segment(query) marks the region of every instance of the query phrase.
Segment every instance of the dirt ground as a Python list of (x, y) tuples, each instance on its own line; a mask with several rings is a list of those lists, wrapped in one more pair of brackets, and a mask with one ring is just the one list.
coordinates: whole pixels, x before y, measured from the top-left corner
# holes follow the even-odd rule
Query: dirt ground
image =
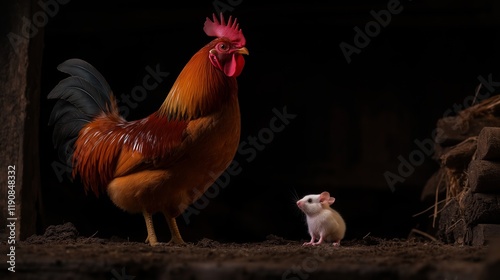
[[(181, 246), (169, 246), (165, 244), (155, 247), (151, 247), (145, 244), (123, 240), (107, 240), (90, 237), (80, 237), (75, 227), (71, 223), (66, 224), (48, 227), (44, 235), (32, 237), (16, 245), (16, 253), (15, 274), (7, 270), (9, 265), (5, 262), (0, 263), (0, 279), (137, 279), (335, 279), (447, 279), (451, 280), (472, 279), (498, 279), (500, 259), (498, 247), (494, 245), (477, 247), (448, 245), (424, 240), (387, 240), (369, 236), (359, 240), (344, 240), (340, 247), (326, 245), (311, 247), (302, 246), (302, 241), (291, 241), (272, 235), (260, 243), (224, 244), (207, 239)], [(2, 253), (8, 251), (7, 244), (3, 243), (1, 247)]]

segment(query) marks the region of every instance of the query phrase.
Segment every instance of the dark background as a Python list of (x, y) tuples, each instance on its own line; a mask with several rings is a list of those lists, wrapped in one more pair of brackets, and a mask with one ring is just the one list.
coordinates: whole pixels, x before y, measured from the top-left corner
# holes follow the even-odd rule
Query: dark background
[[(313, 1), (290, 3), (245, 0), (226, 2), (236, 4), (230, 13), (239, 19), (250, 53), (239, 81), (242, 118), (242, 142), (260, 133), (274, 116), (273, 107), (280, 111), (286, 106), (288, 112), (297, 116), (250, 160), (247, 155), (237, 154), (235, 160), (242, 165), (242, 173), (229, 178), (231, 183), (186, 223), (182, 217), (177, 218), (184, 240), (194, 242), (205, 237), (221, 241), (258, 241), (271, 234), (293, 239), (308, 239), (304, 217), (295, 207), (297, 197), (327, 190), (337, 199), (333, 207), (343, 214), (348, 226), (347, 239), (361, 238), (367, 234), (385, 237), (407, 237), (412, 227), (428, 231), (428, 214), (415, 218), (411, 216), (433, 204), (420, 201), (420, 194), (426, 181), (438, 166), (430, 156), (391, 191), (383, 175), (387, 171), (398, 174), (399, 155), (406, 159), (418, 148), (413, 141), (430, 139), (436, 122), (449, 109), (475, 93), (479, 75), (499, 80), (500, 5), (493, 1), (401, 1), (402, 12), (392, 15), (390, 21), (348, 64), (339, 46), (342, 41), (354, 46), (355, 27), (362, 29), (375, 18), (369, 12), (387, 9), (387, 1), (351, 1), (335, 4)], [(112, 1), (88, 1), (72, 0), (61, 8), (45, 27), (40, 132), (43, 217), (37, 226), (41, 232), (47, 225), (73, 221), (83, 236), (113, 237), (141, 241), (147, 236), (142, 215), (124, 213), (104, 197), (86, 196), (79, 181), (71, 182), (53, 166), (61, 167), (51, 143), (51, 130), (47, 123), (54, 102), (44, 98), (64, 75), (56, 70), (57, 65), (69, 58), (77, 57), (91, 62), (106, 78), (120, 101), (121, 94), (130, 95), (133, 88), (141, 85), (147, 66), (171, 73), (127, 114), (129, 120), (145, 117), (159, 108), (175, 78), (192, 55), (210, 40), (202, 30), (204, 19), (215, 11), (213, 1)], [(162, 215), (154, 218), (160, 241), (169, 241), (168, 229)]]

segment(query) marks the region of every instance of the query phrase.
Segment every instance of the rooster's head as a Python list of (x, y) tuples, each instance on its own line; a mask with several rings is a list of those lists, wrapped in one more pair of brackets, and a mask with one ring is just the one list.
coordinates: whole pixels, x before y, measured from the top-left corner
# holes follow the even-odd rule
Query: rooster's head
[(209, 55), (209, 59), (213, 66), (222, 71), (229, 77), (236, 77), (241, 73), (245, 63), (245, 61), (242, 55), (244, 54), (249, 55), (248, 51), (245, 45), (246, 41), (236, 19), (229, 17), (227, 25), (222, 14), (221, 12), (220, 17), (220, 21), (213, 14), (213, 21), (207, 18), (205, 22), (204, 29), (205, 33), (209, 36), (214, 36), (218, 38), (209, 43), (210, 48)]

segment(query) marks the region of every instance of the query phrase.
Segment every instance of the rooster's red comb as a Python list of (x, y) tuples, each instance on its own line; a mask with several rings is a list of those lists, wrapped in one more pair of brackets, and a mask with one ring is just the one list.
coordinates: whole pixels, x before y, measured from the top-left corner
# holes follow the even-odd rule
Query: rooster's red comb
[(221, 38), (225, 37), (231, 40), (237, 47), (241, 47), (245, 46), (246, 41), (241, 30), (238, 23), (236, 17), (233, 22), (232, 16), (230, 16), (226, 25), (223, 15), (221, 12), (220, 17), (220, 23), (215, 14), (213, 14), (213, 22), (207, 17), (204, 25), (204, 29), (205, 33), (209, 36), (213, 36)]

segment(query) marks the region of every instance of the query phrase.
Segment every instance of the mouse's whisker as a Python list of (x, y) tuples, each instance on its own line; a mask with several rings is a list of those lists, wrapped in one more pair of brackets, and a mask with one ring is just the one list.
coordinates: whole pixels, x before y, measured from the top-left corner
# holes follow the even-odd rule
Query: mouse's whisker
[(294, 202), (298, 201), (300, 198), (295, 188), (293, 188), (289, 190), (290, 193)]

